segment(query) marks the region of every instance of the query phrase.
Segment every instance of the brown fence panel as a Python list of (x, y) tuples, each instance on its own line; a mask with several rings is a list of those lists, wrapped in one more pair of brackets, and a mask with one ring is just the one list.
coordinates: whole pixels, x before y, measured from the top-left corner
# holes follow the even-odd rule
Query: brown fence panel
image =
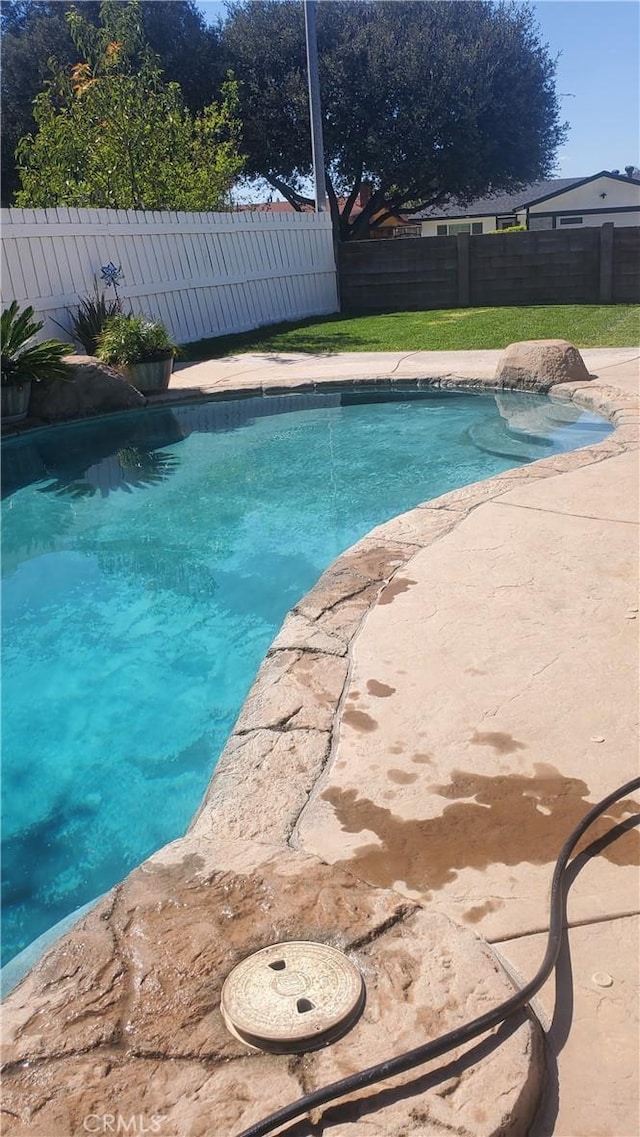
[(519, 233), (478, 236), (470, 238), (470, 306), (599, 303), (600, 227), (582, 230), (532, 231)]
[(517, 233), (357, 242), (339, 247), (339, 267), (342, 311), (352, 312), (399, 311), (443, 308), (543, 304), (640, 303), (640, 227), (596, 227), (544, 230)]
[(456, 307), (458, 302), (457, 281), (457, 245), (455, 236), (430, 241), (422, 238), (410, 238), (352, 242), (340, 246), (339, 259), (341, 305), (343, 311), (362, 312), (434, 309)]
[(613, 253), (613, 303), (640, 303), (640, 227), (621, 227), (614, 230)]

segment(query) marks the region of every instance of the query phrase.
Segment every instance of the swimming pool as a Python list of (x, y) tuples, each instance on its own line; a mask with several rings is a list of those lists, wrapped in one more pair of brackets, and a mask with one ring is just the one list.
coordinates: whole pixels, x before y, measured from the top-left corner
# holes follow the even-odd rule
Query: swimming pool
[(599, 440), (611, 431), (608, 424), (574, 406), (527, 393), (393, 392), (256, 397), (162, 408), (54, 428), (6, 441), (3, 447), (3, 957), (5, 961), (72, 910), (108, 889), (155, 849), (185, 831), (259, 665), (284, 616), (336, 556), (374, 526), (428, 498), (532, 460)]

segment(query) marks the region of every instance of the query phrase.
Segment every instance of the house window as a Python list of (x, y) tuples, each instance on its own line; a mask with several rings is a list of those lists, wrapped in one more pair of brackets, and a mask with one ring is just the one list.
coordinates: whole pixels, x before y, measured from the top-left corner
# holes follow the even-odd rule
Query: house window
[(442, 236), (464, 234), (469, 234), (478, 235), (483, 233), (483, 222), (460, 222), (462, 223), (437, 224), (437, 235)]
[(577, 225), (583, 223), (583, 216), (576, 216), (574, 217), (563, 217), (559, 218), (560, 225)]
[(516, 215), (508, 215), (496, 218), (496, 230), (498, 231), (515, 226), (519, 224), (518, 219)]
[(391, 230), (392, 237), (397, 238), (406, 238), (421, 237), (421, 225), (415, 225), (407, 224), (400, 226), (394, 226)]

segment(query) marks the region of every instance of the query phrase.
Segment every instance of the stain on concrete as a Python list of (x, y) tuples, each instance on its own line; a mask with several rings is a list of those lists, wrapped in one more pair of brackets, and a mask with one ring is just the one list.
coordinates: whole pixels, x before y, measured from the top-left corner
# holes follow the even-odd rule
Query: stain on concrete
[[(453, 771), (450, 784), (431, 786), (432, 791), (444, 798), (454, 799), (437, 818), (405, 820), (355, 791), (330, 787), (321, 795), (333, 808), (343, 831), (354, 834), (367, 830), (374, 833), (379, 843), (360, 846), (343, 864), (358, 876), (375, 886), (388, 887), (399, 881), (418, 891), (438, 889), (457, 878), (459, 872), (468, 866), (482, 871), (492, 864), (553, 864), (566, 837), (591, 806), (589, 787), (580, 779), (566, 777), (551, 765), (537, 764), (531, 777), (518, 774), (483, 776), (470, 771)], [(618, 865), (640, 865), (640, 832), (631, 829), (598, 854)], [(612, 825), (640, 809), (639, 802), (629, 799), (616, 803), (591, 827), (577, 850), (608, 833)]]
[(370, 732), (375, 730), (378, 726), (378, 722), (365, 712), (354, 709), (347, 709), (342, 716), (342, 721), (346, 726), (351, 726), (356, 730), (362, 732)]
[(404, 785), (414, 783), (418, 777), (418, 773), (411, 773), (398, 769), (389, 769), (387, 772), (387, 777), (395, 783)]
[(360, 691), (355, 689), (351, 691), (347, 696), (347, 700), (357, 700), (360, 696)]
[(507, 754), (526, 749), (526, 745), (518, 740), (514, 739), (513, 736), (505, 732), (479, 732), (475, 730), (470, 740), (472, 744), (490, 746), (499, 754)]
[(418, 764), (422, 764), (431, 765), (433, 762), (433, 757), (431, 754), (424, 752), (417, 752), (412, 756), (411, 761)]
[(403, 745), (399, 744), (394, 744), (388, 747), (389, 752), (396, 755), (404, 752), (405, 749)]
[(483, 904), (472, 907), (463, 914), (463, 919), (468, 922), (473, 924), (477, 923), (487, 915), (498, 910), (504, 906), (504, 901), (496, 899), (488, 899)]
[(368, 691), (372, 696), (382, 698), (389, 698), (396, 690), (396, 688), (373, 679), (367, 680), (367, 687)]
[(471, 675), (485, 675), (488, 673), (484, 670), (472, 666), (465, 669), (465, 673)]
[(384, 588), (377, 602), (381, 605), (391, 604), (397, 596), (408, 591), (411, 586), (417, 583), (414, 579), (397, 577)]

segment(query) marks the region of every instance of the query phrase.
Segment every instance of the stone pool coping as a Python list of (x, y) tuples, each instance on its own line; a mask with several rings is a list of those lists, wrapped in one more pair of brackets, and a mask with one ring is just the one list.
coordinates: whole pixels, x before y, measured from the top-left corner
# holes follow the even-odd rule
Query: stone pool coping
[[(245, 856), (253, 866), (289, 849), (291, 859), (301, 856), (295, 849), (297, 822), (332, 757), (349, 672), (351, 648), (368, 615), (385, 589), (393, 591), (393, 578), (411, 558), (453, 530), (478, 507), (500, 497), (524, 482), (535, 483), (598, 463), (638, 447), (639, 398), (627, 390), (593, 380), (588, 383), (561, 385), (548, 391), (552, 398), (571, 399), (579, 406), (599, 414), (613, 423), (615, 432), (601, 443), (516, 469), (434, 499), (378, 527), (332, 563), (315, 586), (289, 614), (269, 650), (187, 835), (158, 852), (146, 865), (164, 864), (167, 859), (203, 855), (207, 861), (225, 865)], [(309, 389), (364, 388), (389, 383), (389, 374), (352, 381), (334, 374), (327, 380), (284, 382), (273, 372), (258, 385), (247, 375), (244, 383), (230, 377), (224, 383), (226, 396)], [(524, 1132), (525, 1119), (530, 1119), (540, 1073), (536, 1046), (530, 1041), (528, 1055), (514, 1058), (515, 1082), (521, 1087), (519, 1106), (511, 1116), (515, 1132)], [(86, 922), (65, 937), (63, 951), (49, 953), (38, 970), (48, 991), (69, 971), (68, 960), (83, 950)], [(490, 377), (397, 375), (397, 388), (409, 385), (494, 391), (500, 390)], [(42, 1012), (43, 987), (32, 973), (15, 1001), (21, 1004), (20, 1023)], [(169, 403), (223, 392), (208, 385), (197, 391), (186, 383), (182, 390), (171, 390), (158, 401)], [(79, 992), (77, 1015), (93, 1014), (83, 1003), (87, 993)], [(37, 1047), (20, 1052), (27, 1060), (38, 1055)], [(279, 1092), (286, 1100), (296, 1093), (281, 1086)], [(147, 962), (149, 975), (154, 969), (153, 952)], [(488, 1132), (479, 1121), (473, 1132)], [(301, 871), (313, 875), (308, 862)], [(422, 1132), (415, 1121), (411, 1132)], [(590, 367), (590, 353), (582, 353)], [(249, 840), (252, 852), (243, 853)]]

